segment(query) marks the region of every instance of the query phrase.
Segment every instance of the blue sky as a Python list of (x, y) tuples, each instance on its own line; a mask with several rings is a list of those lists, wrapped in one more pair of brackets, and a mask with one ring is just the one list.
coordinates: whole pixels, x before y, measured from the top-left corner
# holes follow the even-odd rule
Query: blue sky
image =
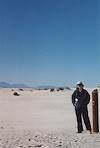
[(96, 86), (100, 84), (100, 61), (99, 38), (100, 40), (99, 31), (99, 1), (95, 0), (8, 0), (0, 0), (0, 81), (5, 81), (13, 83), (25, 83), (28, 85), (38, 86), (39, 85), (66, 85), (73, 86), (78, 80), (82, 80), (88, 86)]

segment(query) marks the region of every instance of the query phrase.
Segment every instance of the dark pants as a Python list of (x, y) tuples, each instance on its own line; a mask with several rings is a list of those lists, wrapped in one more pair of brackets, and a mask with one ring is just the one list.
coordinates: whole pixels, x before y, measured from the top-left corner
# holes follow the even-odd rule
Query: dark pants
[(87, 130), (91, 131), (91, 126), (88, 114), (88, 110), (86, 105), (85, 107), (80, 108), (82, 109), (77, 110), (75, 109), (77, 121), (77, 127), (79, 132), (83, 131), (82, 118), (83, 116), (83, 120), (85, 124)]

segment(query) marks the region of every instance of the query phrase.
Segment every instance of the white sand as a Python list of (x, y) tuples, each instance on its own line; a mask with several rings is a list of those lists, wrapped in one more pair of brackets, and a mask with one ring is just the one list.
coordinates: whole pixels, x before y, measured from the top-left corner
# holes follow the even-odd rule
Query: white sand
[[(0, 142), (1, 146), (0, 148), (30, 148), (40, 147), (47, 148), (57, 148), (55, 147), (64, 148), (100, 148), (100, 135), (98, 134), (94, 134), (90, 135), (87, 131), (85, 131), (81, 134), (77, 134), (76, 131), (77, 131), (76, 124), (76, 119), (73, 106), (72, 107), (71, 99), (71, 95), (73, 91), (68, 90), (64, 92), (52, 92), (51, 94), (49, 90), (45, 91), (41, 91), (35, 90), (31, 91), (29, 90), (19, 91), (18, 89), (14, 89), (21, 95), (19, 96), (14, 96), (12, 91), (10, 90), (12, 89), (0, 89)], [(89, 109), (89, 113), (91, 121), (92, 121), (91, 103), (90, 102)], [(91, 90), (88, 91), (91, 93)]]

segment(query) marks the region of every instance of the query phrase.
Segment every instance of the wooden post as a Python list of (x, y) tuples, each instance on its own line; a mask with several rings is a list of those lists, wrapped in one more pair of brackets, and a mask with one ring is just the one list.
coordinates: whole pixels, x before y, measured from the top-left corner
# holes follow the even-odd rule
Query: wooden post
[(98, 106), (98, 91), (96, 88), (92, 93), (92, 109), (93, 113), (92, 111), (93, 115), (93, 131), (94, 133), (98, 133), (99, 131), (99, 119)]

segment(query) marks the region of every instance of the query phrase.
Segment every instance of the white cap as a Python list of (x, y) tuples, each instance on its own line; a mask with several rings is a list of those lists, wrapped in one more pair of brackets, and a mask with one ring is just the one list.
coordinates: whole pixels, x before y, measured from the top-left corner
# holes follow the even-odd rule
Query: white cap
[(84, 86), (84, 85), (82, 81), (78, 81), (76, 84), (76, 85), (80, 85)]

